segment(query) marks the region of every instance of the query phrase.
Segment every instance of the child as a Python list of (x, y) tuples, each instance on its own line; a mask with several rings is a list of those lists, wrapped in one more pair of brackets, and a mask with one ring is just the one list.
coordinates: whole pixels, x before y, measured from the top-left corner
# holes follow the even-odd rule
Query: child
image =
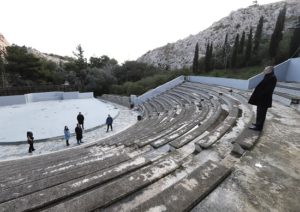
[(64, 137), (66, 141), (66, 145), (69, 146), (70, 132), (67, 126), (65, 126), (64, 131)]

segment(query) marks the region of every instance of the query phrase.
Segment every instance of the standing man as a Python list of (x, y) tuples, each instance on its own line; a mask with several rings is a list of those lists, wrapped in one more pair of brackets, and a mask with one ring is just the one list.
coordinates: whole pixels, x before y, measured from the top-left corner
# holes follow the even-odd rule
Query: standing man
[(249, 127), (249, 129), (260, 131), (264, 128), (263, 127), (265, 120), (268, 108), (272, 107), (272, 97), (277, 81), (277, 79), (274, 73), (274, 68), (273, 66), (269, 66), (265, 68), (263, 72), (265, 75), (263, 79), (257, 86), (251, 96), (249, 100), (249, 104), (255, 105), (257, 106), (256, 123)]
[(85, 143), (83, 142), (82, 141), (82, 128), (81, 128), (79, 123), (78, 123), (75, 129), (76, 138), (78, 146), (79, 145), (81, 144), (79, 143)]
[(107, 131), (106, 132), (110, 131), (109, 130), (109, 126), (111, 128), (111, 132), (113, 130), (112, 127), (113, 120), (111, 116), (109, 114), (106, 120), (107, 127)]
[(80, 111), (77, 117), (78, 124), (81, 125), (82, 129), (84, 129), (84, 117), (81, 113)]
[(33, 138), (33, 133), (31, 131), (27, 131), (27, 139), (29, 146), (29, 153), (32, 153), (32, 151), (35, 151), (33, 144), (34, 136)]

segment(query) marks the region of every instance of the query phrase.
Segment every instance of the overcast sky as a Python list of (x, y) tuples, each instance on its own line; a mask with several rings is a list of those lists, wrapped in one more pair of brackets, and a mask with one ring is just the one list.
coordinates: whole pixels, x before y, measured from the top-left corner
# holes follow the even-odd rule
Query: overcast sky
[[(192, 34), (196, 34), (210, 26), (211, 24), (228, 15), (232, 11), (252, 5), (253, 0), (133, 0), (0, 0), (1, 9), (0, 14), (0, 31), (11, 44), (23, 45), (35, 48), (43, 52), (71, 56), (77, 45), (81, 44), (86, 57), (106, 55), (117, 60), (121, 63), (127, 60), (135, 60), (147, 51), (184, 38)], [(259, 5), (279, 1), (277, 0), (258, 0)]]

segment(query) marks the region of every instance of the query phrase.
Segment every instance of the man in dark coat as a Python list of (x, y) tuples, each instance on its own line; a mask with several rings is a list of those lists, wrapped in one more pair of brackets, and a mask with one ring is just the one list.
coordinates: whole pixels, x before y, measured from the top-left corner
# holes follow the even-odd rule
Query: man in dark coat
[(257, 86), (251, 96), (249, 100), (249, 104), (255, 105), (257, 106), (256, 123), (249, 127), (249, 129), (260, 131), (264, 128), (263, 127), (265, 120), (268, 108), (272, 107), (272, 97), (277, 81), (277, 79), (274, 73), (274, 68), (271, 66), (269, 66), (264, 69), (264, 73), (265, 75), (263, 79)]
[(84, 128), (84, 117), (81, 113), (80, 111), (77, 117), (78, 124), (80, 124), (83, 130)]
[(75, 132), (76, 136), (77, 144), (84, 143), (83, 141), (82, 143), (82, 136), (83, 138), (82, 134), (82, 130), (79, 123), (78, 125), (77, 123), (76, 129), (75, 127)]
[(111, 116), (109, 114), (106, 120), (107, 127), (107, 131), (106, 132), (110, 131), (109, 130), (109, 126), (111, 128), (111, 132), (113, 130), (112, 127), (113, 120)]

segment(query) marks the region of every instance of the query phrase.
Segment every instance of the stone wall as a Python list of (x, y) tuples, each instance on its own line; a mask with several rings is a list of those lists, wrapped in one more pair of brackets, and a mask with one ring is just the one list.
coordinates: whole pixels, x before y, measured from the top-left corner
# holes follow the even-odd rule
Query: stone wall
[(130, 107), (130, 97), (126, 96), (112, 95), (108, 94), (104, 94), (99, 98), (107, 101), (113, 102), (117, 104), (122, 105), (126, 107)]
[(84, 93), (74, 92), (46, 92), (44, 93), (32, 93), (23, 95), (5, 96), (1, 96), (0, 99), (0, 106), (4, 106), (20, 104), (24, 104), (32, 102), (48, 101), (55, 100), (77, 99), (92, 98), (93, 98), (93, 92)]

